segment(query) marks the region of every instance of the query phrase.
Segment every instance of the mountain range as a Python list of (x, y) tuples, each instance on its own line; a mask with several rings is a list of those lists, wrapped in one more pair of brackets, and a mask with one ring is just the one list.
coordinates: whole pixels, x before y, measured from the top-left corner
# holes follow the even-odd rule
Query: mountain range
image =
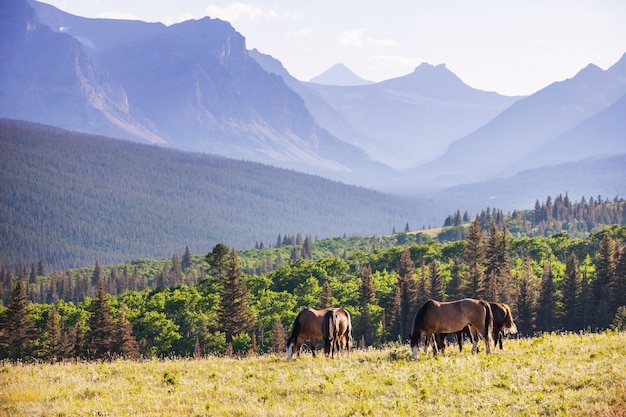
[[(9, 0), (0, 11), (0, 117), (38, 122), (71, 130), (121, 138), (196, 152), (202, 152), (294, 169), (349, 183), (375, 188), (407, 192), (440, 189), (463, 184), (509, 178), (526, 170), (626, 153), (624, 105), (626, 90), (626, 55), (606, 71), (591, 64), (570, 79), (556, 82), (527, 97), (510, 97), (469, 87), (444, 65), (421, 64), (409, 75), (369, 84), (340, 64), (308, 83), (293, 78), (277, 59), (246, 47), (245, 39), (229, 22), (207, 18), (166, 26), (159, 23), (77, 17), (35, 0)], [(349, 81), (335, 81), (336, 85), (325, 85), (339, 79), (342, 73)]]

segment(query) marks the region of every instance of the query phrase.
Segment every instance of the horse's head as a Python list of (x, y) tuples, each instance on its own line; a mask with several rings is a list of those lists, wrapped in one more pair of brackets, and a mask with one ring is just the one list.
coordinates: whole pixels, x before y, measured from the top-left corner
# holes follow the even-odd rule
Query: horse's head
[(297, 338), (291, 337), (289, 338), (285, 338), (286, 342), (286, 349), (287, 359), (291, 359), (292, 356), (295, 349), (296, 341), (297, 343)]

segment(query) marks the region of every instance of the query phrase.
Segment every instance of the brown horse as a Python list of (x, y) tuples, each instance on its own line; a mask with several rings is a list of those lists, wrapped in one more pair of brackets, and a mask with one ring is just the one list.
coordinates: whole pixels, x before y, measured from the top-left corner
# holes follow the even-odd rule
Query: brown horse
[[(503, 349), (503, 334), (513, 334), (517, 333), (517, 328), (512, 316), (511, 308), (506, 303), (489, 302), (493, 316), (493, 331), (494, 343), (498, 345), (501, 350)], [(464, 334), (468, 336), (472, 341), (472, 336), (468, 327), (466, 327), (461, 331), (456, 333), (458, 343), (460, 351), (462, 351), (463, 339)], [(435, 337), (438, 349), (444, 351), (445, 349), (445, 345), (444, 340), (447, 334), (437, 333)]]
[(352, 341), (352, 327), (350, 314), (344, 308), (338, 308), (326, 312), (323, 318), (322, 325), (322, 331), (324, 342), (324, 351), (327, 356), (330, 354), (333, 359), (335, 352), (339, 353), (343, 348), (349, 352)]
[(299, 357), (299, 347), (305, 339), (310, 339), (312, 355), (315, 357), (315, 347), (317, 339), (323, 339), (322, 328), (322, 322), (325, 314), (329, 311), (335, 310), (335, 308), (329, 308), (321, 310), (316, 310), (308, 307), (304, 307), (295, 319), (290, 337), (287, 340), (286, 346), (287, 358), (291, 358), (295, 349)]
[[(432, 299), (427, 301), (420, 309), (414, 318), (410, 338), (411, 347), (414, 357), (418, 356), (420, 343), (422, 334), (425, 334), (425, 344), (424, 353), (427, 353), (429, 343), (433, 344), (434, 353), (437, 354), (437, 346), (434, 340), (434, 333), (455, 333), (462, 330), (468, 325), (471, 329), (473, 335), (480, 335), (484, 338), (488, 355), (491, 351), (493, 322), (491, 307), (486, 301), (466, 298), (461, 300), (449, 302), (438, 302)], [(476, 355), (477, 349), (478, 337), (474, 337), (472, 353)]]

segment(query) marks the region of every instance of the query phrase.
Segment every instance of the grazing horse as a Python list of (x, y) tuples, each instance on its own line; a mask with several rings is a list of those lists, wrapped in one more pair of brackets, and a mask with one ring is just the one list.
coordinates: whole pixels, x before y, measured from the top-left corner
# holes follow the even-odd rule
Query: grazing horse
[(330, 354), (333, 359), (335, 352), (339, 353), (341, 349), (345, 349), (349, 352), (352, 341), (352, 327), (350, 314), (344, 308), (337, 308), (326, 312), (323, 318), (322, 325), (322, 331), (324, 342), (324, 351), (327, 356)]
[[(473, 334), (477, 336), (479, 333), (485, 340), (487, 354), (491, 353), (493, 318), (490, 305), (485, 301), (466, 298), (461, 300), (449, 302), (438, 302), (432, 299), (427, 301), (420, 309), (414, 318), (410, 340), (413, 356), (417, 358), (419, 351), (419, 346), (422, 334), (425, 334), (425, 344), (424, 353), (427, 353), (429, 343), (433, 344), (434, 353), (437, 354), (437, 346), (434, 340), (434, 333), (455, 333), (462, 330), (469, 325)], [(478, 336), (473, 338), (472, 354), (477, 353)]]
[(335, 310), (335, 308), (327, 308), (322, 310), (318, 310), (307, 307), (304, 307), (295, 319), (290, 337), (287, 340), (286, 347), (287, 359), (291, 358), (295, 349), (299, 357), (299, 347), (305, 339), (310, 339), (312, 355), (315, 357), (315, 347), (317, 339), (323, 339), (322, 328), (322, 322), (325, 314), (329, 311)]
[[(503, 348), (503, 334), (513, 334), (517, 333), (517, 328), (512, 316), (511, 308), (506, 303), (489, 302), (493, 316), (493, 335), (495, 344), (499, 345), (501, 351)], [(468, 336), (472, 341), (472, 336), (468, 327), (466, 327), (461, 331), (456, 333), (458, 343), (460, 351), (462, 351), (463, 339), (464, 334)], [(445, 347), (444, 339), (447, 334), (437, 333), (435, 337), (438, 349), (444, 351)]]

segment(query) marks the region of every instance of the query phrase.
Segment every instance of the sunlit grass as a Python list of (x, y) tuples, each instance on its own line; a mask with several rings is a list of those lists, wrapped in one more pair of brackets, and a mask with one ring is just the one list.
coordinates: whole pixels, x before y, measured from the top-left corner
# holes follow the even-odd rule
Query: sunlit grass
[(212, 357), (200, 360), (152, 360), (144, 362), (118, 361), (107, 363), (76, 363), (0, 366), (0, 416), (293, 416), (307, 415), (324, 416), (507, 415), (563, 415), (626, 416), (626, 334), (604, 333), (566, 336), (546, 335), (538, 338), (505, 341), (505, 350), (488, 356), (483, 353), (472, 356), (468, 345), (461, 354), (454, 348), (435, 358), (431, 355), (414, 361), (407, 346), (353, 353), (334, 360), (306, 355), (287, 361), (283, 355), (240, 359)]

